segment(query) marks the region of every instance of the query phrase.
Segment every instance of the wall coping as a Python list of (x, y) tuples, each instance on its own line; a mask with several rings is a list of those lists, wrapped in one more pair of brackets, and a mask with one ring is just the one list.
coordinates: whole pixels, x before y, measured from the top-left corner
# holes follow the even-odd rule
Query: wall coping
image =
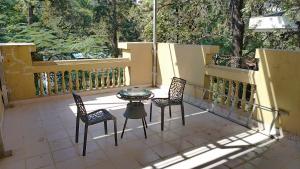
[(9, 43), (0, 43), (0, 47), (13, 46), (35, 46), (35, 44), (33, 43), (16, 43), (13, 42)]
[(43, 66), (60, 65), (73, 65), (90, 64), (107, 63), (112, 63), (125, 62), (129, 62), (130, 60), (130, 58), (108, 58), (106, 59), (93, 59), (75, 60), (64, 60), (46, 61), (33, 61), (33, 66)]

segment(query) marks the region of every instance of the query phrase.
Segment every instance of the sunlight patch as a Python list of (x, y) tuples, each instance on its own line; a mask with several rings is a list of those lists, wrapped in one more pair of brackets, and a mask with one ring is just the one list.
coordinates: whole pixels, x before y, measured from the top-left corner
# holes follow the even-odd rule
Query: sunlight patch
[(185, 157), (192, 157), (193, 156), (198, 155), (207, 151), (210, 150), (208, 147), (201, 147), (190, 151), (183, 154)]
[(179, 155), (171, 158), (158, 163), (154, 164), (155, 167), (159, 169), (163, 168), (170, 165), (174, 164), (183, 160), (185, 159), (181, 156)]
[(196, 156), (189, 159), (185, 160), (181, 162), (166, 168), (167, 169), (191, 169), (200, 166), (217, 159), (225, 156), (236, 151), (240, 150), (240, 148), (233, 148), (223, 149), (217, 148), (215, 149), (214, 149)]

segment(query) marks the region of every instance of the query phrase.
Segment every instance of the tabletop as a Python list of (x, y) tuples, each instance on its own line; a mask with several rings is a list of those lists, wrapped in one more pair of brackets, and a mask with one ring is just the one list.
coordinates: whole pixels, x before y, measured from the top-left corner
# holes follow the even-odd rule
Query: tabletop
[(124, 100), (137, 101), (146, 100), (154, 96), (154, 95), (150, 90), (142, 88), (136, 87), (132, 87), (134, 88), (129, 88), (120, 90), (117, 94), (117, 97)]

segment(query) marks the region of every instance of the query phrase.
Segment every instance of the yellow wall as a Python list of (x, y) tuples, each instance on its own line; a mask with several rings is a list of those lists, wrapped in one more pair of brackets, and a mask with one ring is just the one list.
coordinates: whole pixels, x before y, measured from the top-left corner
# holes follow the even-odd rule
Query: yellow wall
[[(293, 133), (300, 134), (300, 125), (297, 123), (300, 118), (300, 83), (299, 79), (300, 75), (300, 51), (284, 51), (265, 49), (257, 49), (256, 56), (259, 60), (259, 71), (253, 71), (236, 69), (213, 65), (211, 61), (214, 54), (218, 52), (219, 46), (186, 45), (167, 43), (158, 43), (158, 74), (157, 79), (159, 85), (169, 87), (172, 77), (177, 76), (187, 80), (187, 84), (185, 92), (185, 96), (190, 96), (194, 98), (202, 98), (202, 87), (207, 87), (209, 82), (208, 76), (215, 76), (229, 80), (235, 80), (240, 82), (244, 82), (256, 85), (257, 89), (255, 100), (257, 104), (264, 106), (281, 109), (289, 112), (289, 116), (282, 117), (282, 124), (285, 130)], [(18, 100), (36, 97), (33, 76), (34, 72), (86, 69), (97, 67), (121, 67), (128, 66), (130, 70), (128, 77), (129, 85), (150, 85), (152, 81), (152, 43), (143, 43), (126, 42), (118, 44), (123, 53), (123, 58), (113, 59), (81, 61), (70, 61), (38, 62), (32, 63), (31, 58), (31, 52), (36, 50), (34, 44), (10, 45), (0, 45), (1, 52), (5, 57), (4, 63), (5, 77), (9, 92), (9, 100)], [(264, 120), (267, 127), (274, 120), (274, 114), (263, 110), (259, 110), (263, 115), (260, 119)]]
[(2, 54), (4, 57), (4, 75), (7, 87), (8, 87), (8, 94), (9, 100), (23, 99), (30, 98), (34, 97), (35, 92), (35, 88), (34, 84), (33, 75), (32, 73), (24, 73), (29, 69), (30, 69), (32, 65), (31, 52), (34, 52), (36, 49), (34, 44), (14, 44), (0, 45), (0, 49)]
[(204, 76), (205, 65), (211, 62), (212, 55), (218, 51), (219, 47), (217, 46), (211, 46), (189, 45), (185, 45), (170, 43), (159, 43), (158, 46), (158, 84), (168, 88), (171, 82), (171, 78), (175, 76), (180, 77), (187, 80), (187, 84), (185, 90), (185, 94), (194, 97), (198, 97), (202, 95), (202, 90), (196, 87), (198, 86), (204, 87), (205, 80), (204, 82), (205, 74)]
[[(213, 65), (210, 61), (213, 54), (218, 52), (218, 46), (212, 46), (186, 45), (163, 43), (158, 43), (158, 61), (159, 65), (158, 82), (160, 85), (168, 87), (173, 76), (181, 77), (188, 81), (186, 88), (185, 95), (200, 98), (202, 97), (202, 93), (199, 87), (208, 87), (209, 80), (206, 75), (214, 76), (229, 80), (232, 80), (251, 84), (255, 84), (257, 89), (255, 98), (255, 102), (260, 105), (276, 109), (280, 109), (289, 113), (289, 116), (282, 116), (282, 125), (285, 130), (296, 134), (300, 134), (300, 125), (298, 122), (300, 119), (300, 65), (300, 51), (285, 51), (266, 49), (257, 49), (256, 56), (259, 60), (259, 70), (257, 71), (245, 70)], [(267, 130), (268, 130), (275, 117), (274, 113), (264, 110), (258, 109), (257, 118), (263, 121)]]
[(2, 93), (0, 93), (0, 159), (4, 152), (3, 134), (2, 133), (3, 129), (4, 111), (4, 105), (2, 99)]
[(131, 62), (130, 63), (130, 85), (150, 85), (152, 82), (152, 43), (142, 42), (123, 42), (118, 45), (122, 52), (124, 58), (130, 58)]
[[(254, 82), (256, 83), (257, 87), (257, 101), (259, 104), (284, 110), (288, 112), (290, 116), (282, 116), (282, 125), (284, 129), (293, 133), (300, 135), (300, 122), (299, 124), (300, 116), (300, 79), (300, 65), (299, 67), (300, 59), (300, 51), (285, 51), (281, 50), (261, 49), (257, 49), (256, 56), (259, 60), (259, 70), (255, 76)], [(264, 119), (269, 120), (273, 118), (272, 114), (265, 112), (264, 115), (265, 115)]]
[(8, 93), (9, 101), (28, 99), (37, 97), (34, 81), (33, 73), (66, 71), (75, 70), (91, 70), (107, 68), (128, 67), (129, 71), (126, 71), (126, 85), (151, 85), (152, 79), (152, 47), (151, 43), (120, 43), (120, 48), (123, 49), (124, 58), (101, 59), (79, 60), (57, 61), (52, 61), (32, 62), (31, 53), (36, 50), (35, 45), (31, 43), (9, 43), (7, 44), (0, 44), (0, 48), (1, 52), (4, 57), (4, 73), (5, 79), (8, 89)]

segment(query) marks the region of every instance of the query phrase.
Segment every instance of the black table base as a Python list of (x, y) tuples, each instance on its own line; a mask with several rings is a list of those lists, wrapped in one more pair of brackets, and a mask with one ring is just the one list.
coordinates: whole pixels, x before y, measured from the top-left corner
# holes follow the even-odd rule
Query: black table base
[(147, 116), (147, 114), (145, 110), (144, 105), (142, 102), (131, 102), (129, 103), (128, 103), (124, 114), (122, 115), (126, 118), (125, 121), (123, 128), (122, 135), (121, 133), (121, 138), (123, 138), (125, 128), (126, 128), (127, 123), (128, 119), (142, 119), (142, 121), (144, 132), (145, 138), (147, 138), (146, 128), (148, 127), (147, 124), (145, 117)]

